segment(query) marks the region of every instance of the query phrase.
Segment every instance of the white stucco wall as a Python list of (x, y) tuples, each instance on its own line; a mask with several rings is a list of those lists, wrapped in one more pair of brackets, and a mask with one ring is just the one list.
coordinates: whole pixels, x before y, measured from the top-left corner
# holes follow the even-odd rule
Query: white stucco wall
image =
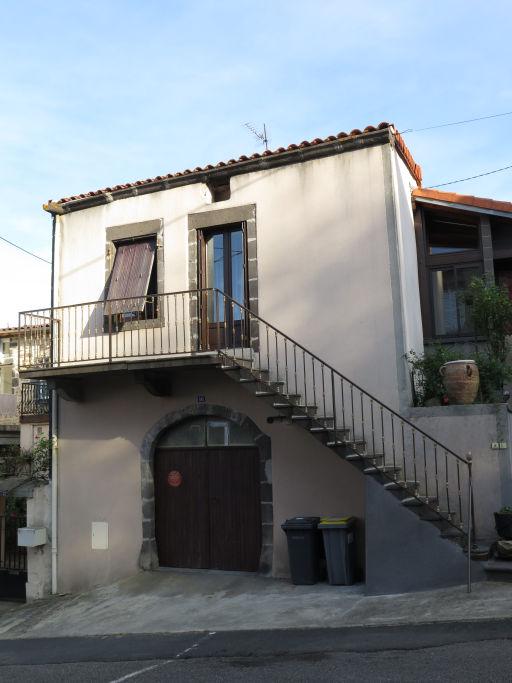
[(419, 354), (423, 353), (423, 334), (421, 314), (416, 243), (413, 211), (411, 199), (411, 192), (417, 185), (402, 159), (396, 154), (392, 154), (394, 197), (397, 219), (397, 245), (399, 252), (400, 273), (404, 326), (404, 346), (406, 353), (413, 350)]
[[(357, 531), (360, 555), (364, 552), (365, 476), (322, 445), (300, 427), (279, 422), (267, 424), (267, 416), (276, 412), (218, 369), (174, 370), (171, 380), (172, 396), (156, 397), (150, 394), (129, 375), (113, 375), (107, 384), (101, 374), (85, 382), (83, 403), (59, 401), (59, 451), (58, 592), (82, 590), (132, 575), (138, 571), (142, 537), (142, 514), (140, 449), (145, 435), (164, 415), (194, 404), (198, 394), (205, 396), (209, 404), (223, 406), (250, 417), (260, 430), (270, 438), (273, 503), (273, 576), (284, 577), (289, 575), (286, 537), (280, 526), (287, 518), (299, 515), (354, 515), (358, 520)], [(109, 525), (107, 550), (93, 550), (91, 546), (91, 522), (105, 522)]]
[[(165, 291), (188, 290), (188, 214), (255, 203), (259, 288), (259, 314), (371, 392), (398, 408), (397, 372), (405, 342), (396, 339), (388, 238), (389, 220), (394, 221), (386, 201), (392, 179), (385, 176), (383, 155), (388, 153), (389, 146), (374, 146), (322, 159), (231, 177), (231, 199), (213, 204), (206, 185), (195, 184), (122, 200), (58, 217), (57, 305), (99, 300), (105, 283), (105, 229), (110, 226), (162, 218), (164, 225)], [(394, 180), (400, 218), (401, 284), (408, 302), (405, 309), (407, 347), (418, 347), (421, 332), (417, 291), (416, 257), (412, 250), (411, 213), (404, 168), (393, 150), (396, 176)]]

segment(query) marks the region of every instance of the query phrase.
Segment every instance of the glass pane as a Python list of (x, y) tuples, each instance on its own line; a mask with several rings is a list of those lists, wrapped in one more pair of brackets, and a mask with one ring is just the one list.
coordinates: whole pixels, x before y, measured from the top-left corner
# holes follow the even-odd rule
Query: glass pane
[(479, 248), (479, 236), (478, 227), (474, 225), (460, 223), (446, 219), (430, 219), (427, 230), (428, 238), (429, 254), (440, 254), (462, 252), (470, 250), (475, 250)]
[(454, 270), (438, 270), (431, 273), (432, 281), (432, 290), (434, 314), (434, 323), (436, 335), (456, 335), (458, 332), (457, 309), (457, 290)]
[(185, 421), (169, 429), (163, 434), (158, 443), (158, 447), (202, 447), (206, 444), (205, 435), (205, 419), (201, 417)]
[(207, 446), (224, 446), (229, 445), (229, 439), (230, 423), (226, 421), (218, 421), (210, 420), (207, 424)]
[[(224, 234), (215, 234), (207, 239), (206, 248), (206, 286), (216, 288), (225, 292), (224, 273)], [(224, 308), (222, 296), (208, 296), (208, 317), (210, 322), (224, 321)], [(217, 309), (217, 298), (218, 300), (218, 310)]]
[[(462, 334), (472, 334), (474, 330), (470, 315), (466, 305), (459, 297), (458, 301), (459, 317), (459, 332)], [(458, 288), (461, 293), (468, 287), (472, 278), (482, 275), (479, 267), (471, 267), (469, 268), (457, 268)]]
[[(244, 304), (245, 295), (244, 276), (244, 242), (242, 229), (230, 233), (231, 241), (231, 296), (237, 302)], [(234, 306), (234, 319), (239, 320), (243, 318), (243, 311), (240, 307)]]
[(229, 444), (234, 446), (237, 445), (243, 445), (254, 446), (254, 440), (251, 434), (248, 433), (248, 431), (237, 424), (232, 422), (230, 423), (230, 427)]
[(449, 335), (470, 334), (472, 330), (470, 318), (465, 304), (460, 296), (470, 283), (472, 277), (481, 275), (479, 266), (446, 270), (436, 270), (431, 272), (432, 293), (434, 314), (434, 326), (436, 335)]

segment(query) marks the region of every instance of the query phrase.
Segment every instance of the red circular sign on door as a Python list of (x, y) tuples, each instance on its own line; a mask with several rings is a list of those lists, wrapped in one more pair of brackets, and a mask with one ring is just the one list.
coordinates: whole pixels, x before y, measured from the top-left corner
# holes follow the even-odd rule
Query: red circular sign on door
[(182, 476), (180, 472), (176, 470), (173, 470), (169, 472), (167, 479), (169, 486), (174, 487), (179, 487), (182, 483)]

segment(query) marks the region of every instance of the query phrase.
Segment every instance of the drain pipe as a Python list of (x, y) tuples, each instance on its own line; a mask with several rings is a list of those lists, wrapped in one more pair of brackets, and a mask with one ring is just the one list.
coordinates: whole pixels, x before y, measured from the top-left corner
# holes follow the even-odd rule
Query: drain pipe
[(57, 494), (58, 488), (58, 410), (59, 406), (57, 393), (55, 389), (52, 389), (51, 398), (52, 411), (51, 416), (51, 430), (52, 434), (51, 449), (51, 586), (52, 594), (57, 594), (57, 569), (58, 547), (57, 542), (58, 522), (57, 509), (58, 498)]
[[(56, 390), (52, 388), (50, 396), (49, 446), (50, 450), (49, 474), (51, 483), (51, 591), (53, 595), (57, 593), (58, 523), (58, 409), (58, 398)], [(55, 250), (57, 214), (64, 214), (62, 206), (53, 202), (43, 205), (43, 209), (52, 214), (52, 252), (51, 275), (51, 293), (50, 344), (50, 363), (53, 367), (53, 349), (54, 345), (53, 330), (53, 316), (55, 301)]]

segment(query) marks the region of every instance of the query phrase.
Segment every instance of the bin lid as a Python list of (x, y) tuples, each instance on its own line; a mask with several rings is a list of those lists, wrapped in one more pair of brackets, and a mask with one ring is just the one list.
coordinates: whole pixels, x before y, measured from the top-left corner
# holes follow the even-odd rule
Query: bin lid
[(352, 516), (347, 516), (345, 517), (322, 517), (319, 522), (318, 527), (322, 529), (329, 528), (349, 528), (353, 526), (356, 522), (356, 518)]
[(287, 519), (281, 526), (283, 530), (290, 529), (316, 529), (320, 520), (320, 517), (310, 516), (298, 516), (291, 518)]

